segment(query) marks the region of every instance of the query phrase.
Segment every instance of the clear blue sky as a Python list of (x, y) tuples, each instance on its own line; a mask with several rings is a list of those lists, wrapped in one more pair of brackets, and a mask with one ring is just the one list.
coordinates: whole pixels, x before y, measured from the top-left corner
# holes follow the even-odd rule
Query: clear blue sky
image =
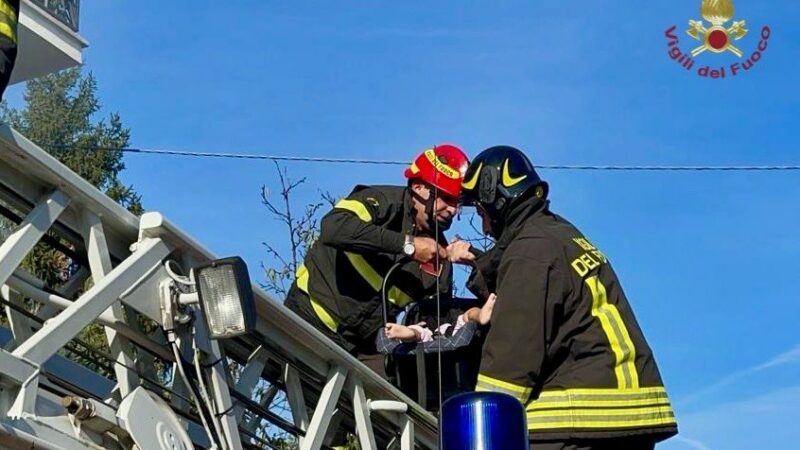
[[(749, 55), (756, 47), (761, 26), (772, 27), (768, 49), (750, 73), (722, 80), (703, 79), (682, 69), (668, 57), (664, 30), (676, 24), (682, 50), (695, 47), (685, 32), (688, 19), (699, 19), (700, 0), (637, 2), (613, 0), (602, 2), (420, 2), (310, 2), (218, 1), (118, 2), (83, 0), (80, 32), (92, 43), (85, 53), (86, 67), (96, 74), (105, 111), (119, 111), (132, 132), (134, 146), (203, 151), (405, 159), (436, 142), (455, 142), (473, 154), (492, 144), (514, 144), (541, 164), (800, 164), (800, 91), (797, 87), (800, 37), (800, 2), (736, 0), (737, 19), (746, 19), (751, 33), (736, 44)], [(656, 355), (679, 418), (682, 435), (658, 447), (663, 450), (706, 449), (798, 448), (800, 409), (800, 304), (798, 290), (800, 173), (654, 173), (547, 171), (541, 173), (551, 184), (552, 209), (573, 221), (612, 260)], [(276, 186), (274, 167), (268, 162), (127, 155), (124, 180), (135, 185), (148, 209), (159, 210), (220, 255), (243, 254), (257, 280), (265, 240), (281, 245), (281, 230), (259, 203), (260, 185)], [(291, 176), (309, 178), (297, 204), (315, 200), (319, 188), (343, 195), (356, 183), (402, 183), (401, 168), (288, 163)], [(734, 63), (734, 55), (699, 55), (696, 67)]]

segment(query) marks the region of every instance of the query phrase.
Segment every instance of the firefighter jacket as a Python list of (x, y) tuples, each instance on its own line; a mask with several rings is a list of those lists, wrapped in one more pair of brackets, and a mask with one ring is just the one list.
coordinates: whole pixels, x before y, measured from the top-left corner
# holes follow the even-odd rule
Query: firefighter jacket
[(677, 424), (654, 358), (607, 257), (570, 223), (549, 210), (546, 202), (532, 197), (516, 207), (508, 217), (508, 227), (501, 237), (503, 254), (486, 256), (500, 260), (495, 280), (498, 297), (484, 347), (477, 389), (503, 392), (519, 399), (526, 407), (528, 426), (531, 440), (603, 439), (642, 435), (657, 442), (677, 433)]
[(9, 82), (16, 58), (17, 54), (17, 44), (18, 40), (17, 33), (19, 14), (20, 0), (0, 0), (0, 101)]
[[(350, 342), (368, 338), (384, 325), (381, 290), (384, 277), (394, 264), (404, 258), (402, 249), (406, 235), (416, 235), (413, 205), (409, 191), (403, 186), (357, 186), (348, 197), (338, 202), (330, 212), (322, 219), (319, 238), (309, 251), (302, 266), (298, 270), (295, 286), (308, 295), (314, 312), (328, 328)], [(451, 263), (441, 260), (439, 279), (421, 269), (420, 264), (412, 260), (407, 261), (392, 272), (386, 286), (389, 321), (394, 319), (395, 315), (410, 302), (435, 297), (438, 285), (441, 299), (449, 299), (451, 291)], [(448, 245), (441, 231), (438, 240), (444, 246)]]

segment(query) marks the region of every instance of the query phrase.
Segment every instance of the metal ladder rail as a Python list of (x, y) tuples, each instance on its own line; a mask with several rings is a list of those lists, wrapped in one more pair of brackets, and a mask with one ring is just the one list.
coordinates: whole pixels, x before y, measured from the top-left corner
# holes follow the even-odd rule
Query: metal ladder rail
[[(419, 424), (420, 445), (429, 448), (435, 447), (435, 420), (427, 413), (337, 347), (270, 299), (258, 289), (260, 319), (258, 328), (260, 337), (284, 349), (293, 348), (287, 357), (301, 360), (315, 372), (316, 378), (328, 375), (323, 390), (327, 398), (322, 411), (329, 411), (341, 402), (338, 398), (344, 385), (344, 373), (351, 372), (359, 378), (359, 382), (347, 383), (347, 390), (353, 394), (346, 395), (344, 401), (348, 402), (359, 396), (358, 387), (365, 388), (365, 395), (374, 398), (395, 398), (409, 405), (408, 417)], [(80, 225), (80, 221), (87, 222), (86, 209), (95, 212), (95, 231), (99, 221), (104, 235), (111, 239), (91, 241), (91, 220), (88, 247), (106, 245), (107, 251), (94, 251), (96, 274), (108, 271), (109, 253), (125, 251), (120, 235), (130, 236), (135, 228), (136, 218), (106, 197), (16, 133), (4, 126), (0, 126), (0, 148), (11, 151), (0, 156), (11, 164), (0, 164), (0, 180), (7, 186), (11, 185), (20, 197), (34, 199), (49, 187), (60, 186), (79, 199), (84, 213), (82, 217), (64, 207), (58, 223)], [(209, 252), (167, 223), (144, 228), (140, 238), (153, 238), (144, 235), (156, 229), (173, 234), (171, 245), (202, 260), (214, 257)], [(392, 423), (409, 428), (394, 412), (379, 412)], [(360, 430), (364, 429), (365, 406), (355, 404)], [(315, 413), (311, 429), (325, 428), (325, 417)], [(37, 164), (25, 164), (25, 171), (17, 171), (18, 163), (31, 161)], [(58, 204), (58, 199), (51, 195), (47, 201)], [(29, 344), (27, 351), (37, 354)], [(315, 344), (313, 349), (307, 346), (308, 341)], [(315, 448), (317, 441), (308, 445)], [(154, 216), (156, 222), (161, 220)]]

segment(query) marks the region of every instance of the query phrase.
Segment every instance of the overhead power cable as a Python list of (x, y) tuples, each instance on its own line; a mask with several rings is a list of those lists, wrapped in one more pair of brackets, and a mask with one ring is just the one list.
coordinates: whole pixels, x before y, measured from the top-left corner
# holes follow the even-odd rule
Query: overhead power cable
[[(111, 150), (131, 153), (185, 157), (236, 159), (282, 161), (293, 162), (385, 165), (398, 165), (407, 166), (409, 161), (360, 158), (345, 158), (264, 154), (224, 153), (138, 148), (131, 147), (119, 149), (115, 148), (90, 147), (91, 150)], [(800, 171), (800, 165), (657, 165), (579, 165), (557, 164), (537, 164), (536, 169), (557, 170), (614, 171), (755, 171)]]

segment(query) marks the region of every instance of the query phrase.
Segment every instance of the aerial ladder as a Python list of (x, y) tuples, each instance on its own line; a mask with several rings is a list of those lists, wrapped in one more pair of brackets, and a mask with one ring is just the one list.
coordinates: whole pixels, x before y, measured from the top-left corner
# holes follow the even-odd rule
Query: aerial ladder
[[(355, 437), (363, 450), (385, 448), (406, 450), (438, 448), (436, 418), (247, 280), (243, 285), (235, 270), (242, 262), (235, 259), (220, 259), (158, 212), (135, 216), (10, 127), (0, 123), (0, 231), (5, 231), (0, 248), (0, 292), (3, 314), (0, 335), (0, 450), (23, 449), (78, 450), (287, 449), (314, 450), (331, 448), (344, 433)], [(252, 292), (251, 322), (244, 333), (221, 335), (211, 316), (230, 318), (238, 311), (226, 301)], [(26, 269), (31, 253), (46, 247), (65, 268), (58, 283), (46, 282)], [(203, 282), (217, 276), (235, 292), (229, 295)], [(87, 342), (86, 327), (95, 329), (105, 345)]]

